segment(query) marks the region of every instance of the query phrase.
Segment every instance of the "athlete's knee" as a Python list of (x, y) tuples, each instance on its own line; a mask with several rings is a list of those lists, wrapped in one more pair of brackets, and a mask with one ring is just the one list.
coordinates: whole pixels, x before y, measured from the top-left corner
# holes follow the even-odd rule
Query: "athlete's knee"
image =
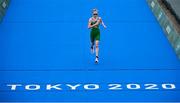
[(96, 48), (99, 48), (99, 43), (96, 43)]

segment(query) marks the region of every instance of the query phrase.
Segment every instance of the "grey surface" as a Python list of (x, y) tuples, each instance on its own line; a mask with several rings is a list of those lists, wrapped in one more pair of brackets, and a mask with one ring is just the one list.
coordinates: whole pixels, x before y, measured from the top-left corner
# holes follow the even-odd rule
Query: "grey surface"
[(164, 0), (169, 9), (172, 11), (178, 20), (179, 24), (180, 22), (180, 0)]

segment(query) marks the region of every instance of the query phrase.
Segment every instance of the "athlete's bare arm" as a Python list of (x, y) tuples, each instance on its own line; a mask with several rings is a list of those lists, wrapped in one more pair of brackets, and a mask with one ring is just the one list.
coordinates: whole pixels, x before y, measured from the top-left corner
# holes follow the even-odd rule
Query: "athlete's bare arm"
[(104, 23), (102, 19), (103, 18), (100, 18), (100, 22), (104, 28), (108, 28), (107, 27)]
[(89, 29), (92, 28), (91, 21), (88, 22), (88, 27)]
[(99, 21), (93, 25), (91, 25), (91, 21), (89, 21), (88, 26), (88, 28), (91, 28), (96, 27), (101, 23), (104, 28), (108, 28), (107, 27), (104, 23), (102, 19), (99, 19), (101, 20), (97, 20)]
[(99, 19), (95, 24), (91, 25), (91, 23), (89, 23), (89, 27), (91, 28), (96, 27), (100, 24), (101, 21)]
[(105, 29), (106, 28), (108, 27), (104, 24), (104, 23), (102, 19), (101, 18), (101, 23)]

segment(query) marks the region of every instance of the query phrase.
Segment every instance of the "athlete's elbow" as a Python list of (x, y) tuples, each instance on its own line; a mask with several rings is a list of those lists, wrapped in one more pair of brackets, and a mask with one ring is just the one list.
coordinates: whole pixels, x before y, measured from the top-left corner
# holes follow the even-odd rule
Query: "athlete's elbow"
[(90, 27), (92, 26), (88, 26), (88, 29), (92, 28)]

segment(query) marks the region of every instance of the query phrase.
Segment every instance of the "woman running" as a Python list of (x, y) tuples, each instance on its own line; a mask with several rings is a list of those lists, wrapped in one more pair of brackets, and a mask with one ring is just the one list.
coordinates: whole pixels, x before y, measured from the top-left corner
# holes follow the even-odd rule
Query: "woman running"
[(103, 21), (101, 17), (98, 16), (98, 10), (97, 9), (93, 9), (92, 14), (93, 16), (89, 19), (88, 28), (91, 29), (90, 37), (91, 39), (91, 52), (94, 53), (94, 47), (95, 45), (96, 54), (95, 63), (98, 63), (99, 61), (99, 46), (100, 36), (100, 32), (99, 25), (102, 24), (105, 29), (106, 27), (106, 26)]

